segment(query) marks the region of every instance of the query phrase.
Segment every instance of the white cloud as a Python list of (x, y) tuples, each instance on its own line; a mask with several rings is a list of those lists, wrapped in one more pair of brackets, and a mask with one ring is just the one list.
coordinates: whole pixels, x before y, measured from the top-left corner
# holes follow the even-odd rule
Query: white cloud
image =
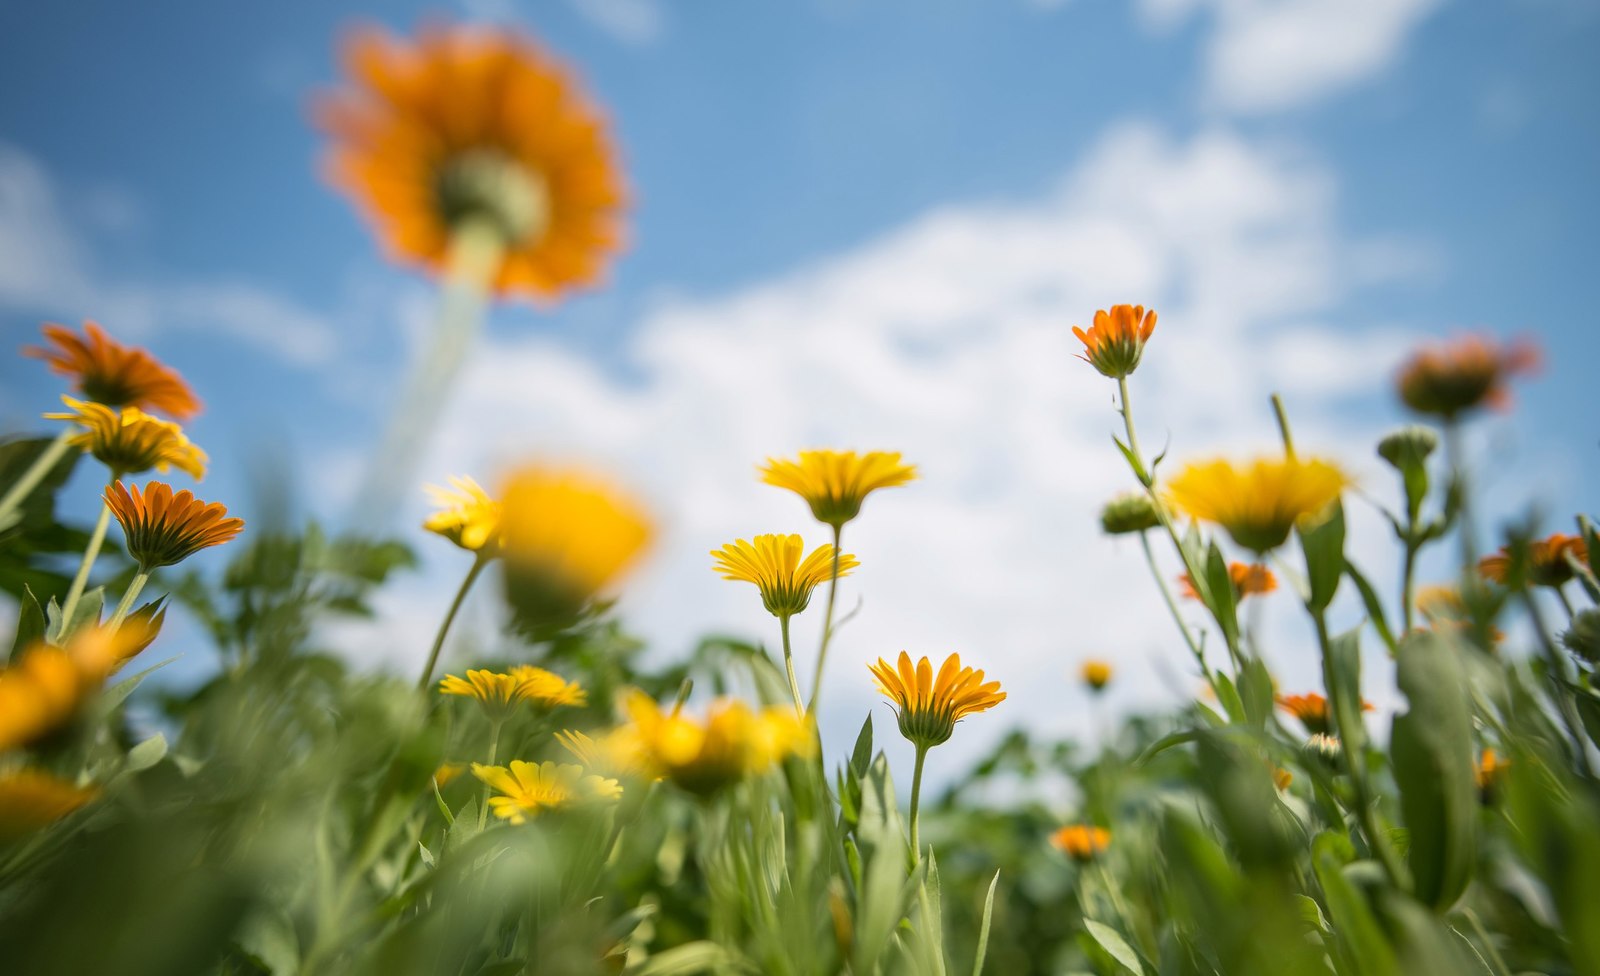
[[(158, 329), (189, 330), (225, 334), (272, 353), (286, 363), (310, 368), (332, 360), (336, 332), (327, 320), (284, 297), (244, 279), (142, 281), (103, 271), (88, 241), (68, 215), (55, 182), (38, 162), (19, 149), (0, 144), (0, 306), (73, 322), (86, 318), (104, 321), (121, 335), (147, 335)], [(136, 221), (138, 201), (102, 188), (89, 196), (89, 221), (104, 227), (109, 220)]]
[(1141, 0), (1141, 12), (1152, 27), (1166, 30), (1202, 9), (1213, 21), (1204, 45), (1204, 89), (1210, 100), (1223, 110), (1241, 113), (1267, 113), (1300, 107), (1363, 82), (1384, 72), (1398, 59), (1410, 34), (1443, 0)]
[[(736, 631), (774, 643), (777, 629), (749, 587), (716, 579), (705, 552), (733, 538), (765, 531), (801, 531), (814, 543), (824, 538), (795, 497), (757, 483), (756, 463), (809, 446), (901, 449), (923, 469), (920, 482), (872, 497), (845, 543), (864, 563), (844, 588), (842, 605), (865, 604), (838, 642), (824, 698), (830, 749), (844, 746), (875, 699), (863, 665), (877, 655), (960, 653), (1004, 682), (1012, 699), (941, 750), (940, 765), (952, 769), (1013, 723), (1048, 732), (1087, 730), (1088, 703), (1071, 678), (1077, 662), (1093, 654), (1120, 662), (1114, 701), (1151, 704), (1194, 689), (1186, 657), (1132, 542), (1100, 537), (1095, 519), (1102, 500), (1130, 483), (1111, 443), (1113, 385), (1078, 360), (1070, 326), (1113, 302), (1142, 301), (1162, 311), (1152, 346), (1132, 385), (1146, 449), (1172, 441), (1176, 460), (1215, 450), (1272, 451), (1275, 440), (1267, 394), (1281, 388), (1295, 418), (1301, 450), (1335, 453), (1375, 483), (1370, 412), (1346, 412), (1350, 397), (1382, 397), (1405, 338), (1397, 328), (1356, 332), (1336, 317), (1342, 301), (1371, 278), (1372, 246), (1394, 256), (1401, 242), (1350, 240), (1336, 227), (1336, 184), (1315, 159), (1218, 129), (1183, 142), (1149, 125), (1113, 129), (1048, 198), (1028, 205), (974, 203), (940, 209), (859, 248), (724, 296), (664, 302), (630, 333), (624, 381), (550, 336), (499, 338), (477, 351), (423, 471), (430, 481), (461, 471), (488, 477), (505, 462), (530, 453), (587, 458), (626, 477), (652, 501), (666, 526), (653, 561), (625, 595), (625, 615), (662, 656), (680, 656), (701, 633)], [(1265, 619), (1270, 658), (1288, 687), (1317, 685), (1303, 627), (1281, 594)], [(390, 594), (392, 606), (443, 608), (460, 566), (447, 546), (422, 544), (433, 566), (427, 579)], [(393, 662), (420, 663), (428, 631), (413, 625), (368, 636)], [(1359, 546), (1382, 545), (1382, 526), (1360, 509), (1351, 513)], [(796, 630), (802, 673), (811, 665), (817, 613), (807, 613)]]
[(630, 44), (646, 44), (654, 41), (660, 36), (663, 26), (662, 10), (656, 0), (568, 0), (569, 5), (594, 26), (618, 40)]

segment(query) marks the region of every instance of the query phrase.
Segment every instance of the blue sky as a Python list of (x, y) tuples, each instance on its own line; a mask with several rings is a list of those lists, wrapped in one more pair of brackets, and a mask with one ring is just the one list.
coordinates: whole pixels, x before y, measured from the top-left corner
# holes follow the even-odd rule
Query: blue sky
[[(208, 404), (191, 433), (215, 461), (201, 492), (252, 514), (252, 479), (281, 475), (297, 484), (308, 509), (335, 521), (432, 310), (426, 281), (383, 263), (352, 210), (316, 178), (321, 140), (306, 118), (311, 93), (335, 80), (338, 32), (361, 19), (407, 30), (431, 16), (520, 22), (575, 68), (610, 116), (636, 198), (628, 248), (606, 289), (548, 312), (499, 307), (419, 477), (479, 474), (531, 452), (578, 454), (618, 471), (652, 498), (669, 530), (625, 606), (667, 655), (710, 626), (772, 638), (755, 599), (705, 572), (707, 548), (759, 531), (811, 531), (795, 506), (749, 476), (760, 457), (818, 444), (905, 449), (924, 465), (925, 482), (872, 503), (857, 535), (866, 605), (832, 675), (841, 712), (872, 700), (854, 668), (878, 653), (967, 651), (1001, 675), (1064, 674), (1090, 652), (1127, 662), (1126, 705), (1176, 691), (1182, 669), (1135, 550), (1095, 536), (1092, 513), (1119, 478), (1108, 442), (1110, 393), (1072, 354), (1067, 328), (1114, 301), (1153, 303), (1163, 316), (1135, 401), (1151, 441), (1171, 435), (1175, 454), (1266, 449), (1265, 392), (1283, 388), (1306, 436), (1367, 472), (1375, 496), (1390, 490), (1367, 445), (1399, 417), (1386, 392), (1392, 366), (1415, 339), (1468, 327), (1536, 335), (1549, 354), (1544, 374), (1518, 388), (1515, 413), (1487, 421), (1477, 442), (1496, 512), (1537, 497), (1554, 517), (1595, 503), (1593, 365), (1600, 357), (1593, 264), (1600, 247), (1599, 5), (1585, 0), (1039, 0), (668, 4), (657, 0), (479, 0), (461, 7), (293, 2), (242, 6), (173, 1), (152, 7), (102, 1), (0, 8), (0, 335), (21, 346), (43, 321), (94, 318), (185, 370)], [(346, 634), (356, 653), (408, 668), (462, 566), (412, 531), (428, 565), (395, 595), (388, 622)], [(0, 421), (19, 430), (52, 404), (60, 385), (31, 360), (0, 362)], [(1077, 728), (1058, 700), (1066, 679), (1014, 695), (1014, 719)], [(487, 641), (493, 608), (482, 599), (463, 634)], [(1381, 532), (1369, 524), (1361, 543), (1383, 560)], [(1294, 679), (1302, 665), (1287, 651), (1273, 662)], [(77, 485), (88, 520), (93, 489)]]

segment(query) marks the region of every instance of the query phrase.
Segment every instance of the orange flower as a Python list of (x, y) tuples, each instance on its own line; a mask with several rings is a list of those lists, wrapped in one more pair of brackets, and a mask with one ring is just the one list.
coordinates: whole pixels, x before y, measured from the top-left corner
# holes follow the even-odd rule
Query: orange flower
[(1101, 310), (1095, 313), (1092, 326), (1087, 332), (1075, 325), (1072, 330), (1085, 347), (1085, 354), (1079, 357), (1092, 365), (1102, 374), (1111, 378), (1122, 379), (1134, 372), (1138, 365), (1145, 345), (1156, 327), (1157, 315), (1153, 309), (1147, 312), (1143, 306), (1113, 305), (1109, 311)]
[(1397, 382), (1400, 397), (1405, 404), (1418, 412), (1436, 415), (1449, 420), (1477, 406), (1504, 407), (1510, 401), (1506, 383), (1512, 375), (1533, 371), (1539, 365), (1538, 349), (1525, 340), (1502, 345), (1487, 336), (1463, 336), (1450, 342), (1423, 347), (1401, 367)]
[(1050, 838), (1051, 844), (1080, 863), (1087, 862), (1108, 848), (1111, 838), (1110, 832), (1105, 828), (1083, 824), (1076, 824), (1061, 827)]
[(492, 227), (503, 250), (493, 281), (496, 292), (550, 302), (575, 286), (594, 284), (621, 237), (619, 212), (625, 198), (612, 147), (601, 120), (562, 70), (529, 39), (508, 31), (483, 28), (432, 28), (410, 41), (368, 26), (354, 33), (342, 52), (350, 84), (318, 101), (319, 123), (333, 137), (327, 171), (332, 182), (354, 200), (396, 259), (441, 273), (446, 267), (453, 232), (471, 220)]
[[(1323, 695), (1312, 692), (1298, 695), (1277, 696), (1277, 705), (1294, 715), (1305, 727), (1310, 734), (1326, 734), (1332, 731), (1327, 702)], [(1362, 712), (1374, 711), (1374, 707), (1370, 702), (1362, 701)]]
[(1286, 791), (1293, 782), (1293, 773), (1289, 770), (1281, 766), (1272, 766), (1272, 778), (1276, 789), (1280, 792)]
[(164, 412), (180, 421), (187, 421), (200, 412), (201, 404), (179, 374), (162, 364), (142, 348), (124, 346), (112, 339), (93, 321), (85, 321), (83, 338), (59, 324), (45, 324), (42, 331), (55, 348), (26, 347), (23, 354), (46, 360), (54, 373), (74, 377), (76, 388), (90, 400), (115, 408), (130, 407)]
[(1482, 752), (1474, 771), (1476, 784), (1479, 791), (1480, 800), (1486, 805), (1491, 804), (1497, 799), (1499, 787), (1511, 760), (1500, 758), (1494, 749), (1486, 748)]
[(43, 771), (30, 768), (21, 768), (0, 775), (0, 838), (13, 839), (57, 821), (97, 798), (100, 791), (94, 787), (81, 787)]
[(1080, 673), (1082, 680), (1091, 690), (1098, 692), (1104, 689), (1110, 682), (1113, 676), (1113, 668), (1108, 662), (1097, 660), (1090, 660), (1083, 663)]
[[(1233, 586), (1236, 601), (1241, 600), (1246, 596), (1269, 593), (1277, 590), (1277, 582), (1275, 576), (1265, 564), (1248, 564), (1240, 562), (1234, 562), (1229, 565), (1229, 576)], [(1188, 573), (1179, 575), (1180, 595), (1186, 598), (1198, 600), (1199, 596)]]
[[(1532, 541), (1528, 547), (1527, 581), (1531, 584), (1558, 588), (1573, 578), (1573, 571), (1568, 559), (1568, 554), (1582, 563), (1588, 560), (1587, 546), (1581, 537), (1555, 533), (1545, 539)], [(1484, 557), (1479, 561), (1478, 568), (1481, 576), (1505, 586), (1511, 576), (1512, 556), (1508, 548), (1502, 547), (1498, 552)]]
[(186, 489), (174, 495), (169, 485), (150, 481), (142, 495), (136, 484), (131, 491), (120, 480), (105, 490), (105, 500), (124, 531), (128, 553), (139, 563), (142, 571), (175, 564), (202, 549), (226, 543), (239, 534), (245, 524), (241, 518), (226, 518), (227, 510), (221, 503), (204, 503)]

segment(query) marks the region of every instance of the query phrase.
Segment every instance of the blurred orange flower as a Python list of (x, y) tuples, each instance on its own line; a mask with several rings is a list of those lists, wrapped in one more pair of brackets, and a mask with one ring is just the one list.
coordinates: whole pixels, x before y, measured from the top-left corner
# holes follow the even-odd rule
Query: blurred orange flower
[[(1229, 576), (1233, 586), (1236, 600), (1252, 595), (1269, 593), (1277, 590), (1277, 581), (1270, 568), (1263, 564), (1250, 564), (1239, 562), (1234, 562), (1229, 565)], [(1198, 600), (1199, 596), (1188, 573), (1179, 575), (1180, 595), (1186, 598)]]
[(125, 346), (112, 339), (94, 322), (86, 320), (82, 337), (64, 326), (51, 323), (43, 326), (44, 336), (55, 348), (25, 347), (24, 354), (45, 360), (54, 372), (74, 378), (76, 388), (90, 400), (114, 408), (133, 407), (164, 412), (180, 421), (187, 421), (200, 412), (201, 404), (178, 373), (162, 364), (142, 348)]
[(1111, 836), (1108, 830), (1101, 827), (1083, 824), (1075, 824), (1062, 827), (1052, 834), (1050, 840), (1051, 844), (1080, 863), (1087, 862), (1109, 847)]
[[(1326, 734), (1332, 731), (1327, 700), (1319, 693), (1311, 692), (1304, 694), (1277, 696), (1277, 705), (1295, 716), (1311, 734)], [(1369, 712), (1375, 710), (1371, 702), (1362, 701), (1362, 711)]]
[[(1582, 563), (1588, 560), (1588, 549), (1582, 537), (1555, 533), (1545, 539), (1532, 541), (1528, 548), (1528, 582), (1533, 585), (1559, 587), (1573, 578), (1573, 571), (1568, 559), (1568, 554)], [(1504, 585), (1509, 581), (1512, 564), (1512, 557), (1509, 548), (1502, 547), (1499, 551), (1482, 558), (1478, 565), (1480, 574), (1491, 581)]]
[(1540, 364), (1537, 348), (1525, 340), (1502, 344), (1490, 337), (1469, 335), (1448, 342), (1423, 347), (1402, 365), (1397, 381), (1398, 392), (1403, 402), (1414, 410), (1450, 419), (1481, 405), (1499, 408), (1510, 402), (1506, 384), (1512, 375), (1533, 371)]
[(149, 482), (142, 493), (136, 484), (131, 489), (119, 480), (105, 491), (105, 500), (124, 532), (127, 551), (145, 571), (178, 563), (200, 550), (228, 542), (243, 530), (243, 519), (227, 517), (227, 509), (221, 503), (204, 503), (187, 490), (174, 494), (169, 485), (159, 482)]

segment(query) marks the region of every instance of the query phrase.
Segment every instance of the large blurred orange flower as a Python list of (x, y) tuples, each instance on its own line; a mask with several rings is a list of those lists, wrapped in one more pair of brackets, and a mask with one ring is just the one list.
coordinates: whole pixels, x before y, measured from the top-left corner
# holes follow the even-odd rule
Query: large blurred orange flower
[(496, 230), (504, 252), (492, 283), (498, 293), (552, 301), (573, 287), (595, 283), (621, 238), (622, 182), (603, 123), (562, 70), (528, 38), (500, 29), (452, 27), (426, 29), (414, 40), (397, 38), (380, 29), (366, 26), (351, 36), (343, 51), (349, 84), (318, 101), (319, 123), (333, 137), (328, 170), (331, 181), (352, 197), (396, 259), (439, 272), (445, 267), (453, 231), (469, 220), (485, 221)]
[(201, 404), (178, 373), (162, 364), (142, 348), (125, 346), (112, 339), (94, 322), (86, 320), (82, 337), (61, 324), (44, 324), (42, 331), (53, 347), (25, 347), (24, 354), (45, 360), (54, 372), (74, 378), (75, 387), (89, 400), (115, 408), (130, 407), (160, 411), (185, 422), (200, 412)]
[[(1527, 583), (1558, 588), (1573, 578), (1573, 571), (1568, 559), (1568, 553), (1581, 564), (1588, 560), (1588, 549), (1582, 537), (1556, 533), (1545, 539), (1532, 541), (1528, 546), (1527, 570)], [(1484, 557), (1479, 561), (1478, 568), (1481, 576), (1503, 585), (1507, 584), (1514, 564), (1510, 550), (1504, 547), (1497, 552)]]
[[(1277, 579), (1266, 564), (1255, 563), (1231, 562), (1228, 567), (1229, 577), (1233, 586), (1236, 602), (1248, 596), (1273, 592), (1277, 589)], [(1188, 573), (1183, 573), (1178, 578), (1181, 596), (1188, 599), (1199, 600), (1199, 595)]]
[(1487, 336), (1467, 335), (1446, 343), (1423, 347), (1402, 365), (1397, 382), (1398, 391), (1403, 402), (1416, 411), (1449, 419), (1478, 406), (1503, 407), (1510, 401), (1506, 383), (1512, 375), (1533, 371), (1539, 364), (1538, 349), (1526, 340), (1502, 344)]

